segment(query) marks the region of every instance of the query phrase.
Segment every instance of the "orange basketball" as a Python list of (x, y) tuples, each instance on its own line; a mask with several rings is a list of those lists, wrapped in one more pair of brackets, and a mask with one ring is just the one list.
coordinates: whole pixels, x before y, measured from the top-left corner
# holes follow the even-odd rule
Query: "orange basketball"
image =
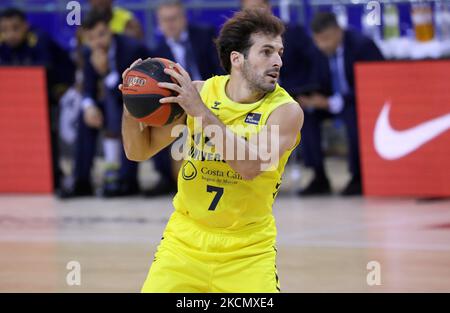
[(125, 77), (122, 90), (124, 104), (131, 115), (141, 122), (151, 126), (161, 126), (169, 124), (183, 114), (182, 108), (177, 103), (160, 103), (159, 100), (165, 97), (178, 95), (176, 93), (168, 89), (158, 87), (158, 82), (164, 82), (177, 83), (171, 76), (164, 73), (164, 69), (169, 67), (173, 62), (163, 58), (153, 58), (144, 61), (132, 67)]

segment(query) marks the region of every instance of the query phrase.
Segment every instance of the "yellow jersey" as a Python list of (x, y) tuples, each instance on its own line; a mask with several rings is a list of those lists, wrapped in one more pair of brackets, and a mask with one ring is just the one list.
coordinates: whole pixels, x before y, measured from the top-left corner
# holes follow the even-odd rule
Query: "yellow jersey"
[[(187, 123), (188, 134), (187, 139), (188, 154), (185, 159), (178, 175), (178, 191), (173, 202), (176, 211), (207, 227), (222, 230), (240, 230), (261, 224), (273, 218), (272, 213), (272, 205), (279, 189), (285, 165), (292, 151), (298, 144), (300, 140), (300, 132), (294, 146), (279, 157), (278, 163), (269, 171), (264, 171), (254, 179), (245, 180), (216, 153), (215, 149), (204, 134), (200, 126), (194, 123), (194, 118), (187, 116)], [(287, 92), (277, 84), (274, 91), (266, 94), (262, 99), (254, 103), (248, 104), (237, 103), (227, 97), (225, 90), (230, 75), (216, 76), (205, 81), (200, 94), (205, 105), (229, 128), (237, 134), (248, 139), (253, 135), (258, 133), (266, 123), (271, 113), (280, 106), (289, 103), (295, 102)]]

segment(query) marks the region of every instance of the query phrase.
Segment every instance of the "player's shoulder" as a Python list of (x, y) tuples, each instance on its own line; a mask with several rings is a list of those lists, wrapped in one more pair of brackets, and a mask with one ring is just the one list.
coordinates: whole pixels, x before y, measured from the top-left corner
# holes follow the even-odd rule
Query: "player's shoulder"
[(304, 114), (302, 109), (298, 103), (294, 101), (290, 101), (292, 102), (287, 102), (276, 107), (271, 113), (267, 121), (267, 125), (279, 125), (283, 129), (289, 130), (290, 129), (294, 130), (295, 129), (301, 129), (304, 121)]
[(280, 119), (291, 118), (303, 120), (303, 111), (301, 107), (297, 101), (283, 88), (277, 84), (275, 90), (268, 95), (268, 99), (267, 103), (269, 112), (271, 116), (275, 114), (275, 116), (279, 116)]
[(281, 103), (274, 109), (273, 113), (278, 113), (281, 117), (285, 118), (292, 117), (298, 118), (299, 117), (303, 117), (303, 111), (301, 107), (296, 101), (292, 100), (293, 101), (287, 101), (283, 103)]

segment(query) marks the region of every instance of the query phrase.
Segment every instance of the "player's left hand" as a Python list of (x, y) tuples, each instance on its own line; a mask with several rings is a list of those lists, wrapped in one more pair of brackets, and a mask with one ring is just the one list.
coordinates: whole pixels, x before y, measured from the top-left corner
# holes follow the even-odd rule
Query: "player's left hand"
[(207, 109), (202, 100), (200, 95), (186, 70), (177, 63), (173, 65), (173, 68), (166, 68), (164, 72), (174, 78), (179, 84), (172, 83), (168, 83), (162, 82), (158, 83), (158, 87), (165, 88), (175, 91), (179, 95), (177, 96), (167, 97), (160, 99), (160, 103), (178, 103), (184, 110), (188, 115), (193, 116), (199, 116)]

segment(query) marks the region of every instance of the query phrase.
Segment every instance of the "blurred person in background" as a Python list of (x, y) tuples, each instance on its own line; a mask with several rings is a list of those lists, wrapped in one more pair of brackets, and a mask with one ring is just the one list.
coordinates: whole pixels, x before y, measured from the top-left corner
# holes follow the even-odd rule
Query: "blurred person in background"
[[(158, 26), (163, 36), (154, 51), (155, 56), (172, 60), (178, 63), (188, 71), (193, 80), (205, 80), (215, 75), (222, 73), (219, 60), (216, 53), (210, 51), (215, 51), (214, 42), (215, 32), (214, 28), (207, 26), (193, 25), (188, 22), (185, 10), (182, 1), (176, 0), (165, 0), (158, 3), (157, 14)], [(179, 166), (173, 160), (170, 154), (170, 146), (156, 155), (153, 159), (160, 178), (157, 184), (151, 189), (144, 193), (148, 196), (155, 196), (170, 193), (176, 191), (176, 177)]]
[(120, 78), (120, 74), (136, 59), (149, 57), (150, 53), (144, 45), (131, 37), (115, 34), (111, 30), (109, 26), (110, 17), (106, 14), (98, 11), (91, 11), (83, 22), (83, 29), (84, 41), (87, 46), (83, 52), (82, 109), (78, 122), (75, 155), (75, 165), (73, 183), (62, 191), (60, 197), (66, 198), (93, 194), (91, 179), (91, 172), (99, 129), (103, 134), (103, 148), (106, 165), (101, 194), (106, 197), (124, 196), (138, 193), (139, 189), (137, 178), (137, 164), (127, 159), (123, 150), (121, 142), (121, 119), (123, 107), (121, 93), (117, 88)]
[(314, 69), (315, 73), (314, 79), (318, 87), (316, 91), (299, 97), (299, 102), (304, 109), (305, 117), (302, 134), (302, 152), (306, 166), (312, 167), (314, 171), (314, 178), (307, 187), (299, 192), (301, 196), (327, 194), (331, 193), (329, 181), (325, 172), (323, 156), (321, 145), (321, 131), (320, 126), (322, 121), (327, 118), (339, 118), (345, 124), (348, 143), (348, 161), (351, 179), (340, 195), (358, 195), (362, 194), (356, 110), (355, 83), (353, 68), (355, 63), (361, 61), (381, 61), (383, 57), (380, 51), (372, 40), (356, 31), (341, 29), (337, 22), (336, 17), (333, 13), (321, 12), (315, 15), (311, 24), (314, 42), (320, 51), (316, 55)]
[(39, 30), (30, 26), (27, 20), (25, 13), (20, 10), (13, 8), (7, 8), (0, 13), (0, 66), (43, 66), (46, 68), (50, 118), (51, 123), (50, 128), (51, 132), (52, 160), (54, 188), (58, 189), (60, 185), (60, 179), (62, 172), (59, 167), (58, 127), (58, 108), (57, 104), (64, 92), (74, 83), (75, 65), (71, 60), (68, 53), (46, 34)]
[[(311, 37), (303, 26), (295, 23), (285, 23), (286, 30), (283, 36), (284, 47), (283, 60), (283, 66), (281, 69), (279, 83), (293, 98), (299, 101), (299, 96), (308, 92), (316, 86), (312, 79), (313, 67), (316, 49)], [(272, 11), (272, 8), (269, 0), (241, 0), (240, 3), (242, 9), (258, 7)], [(298, 165), (300, 156), (300, 148), (301, 145), (294, 151), (293, 156), (289, 159), (288, 164), (293, 165)], [(298, 180), (301, 174), (298, 170), (287, 167), (287, 172), (293, 181)]]
[[(83, 71), (85, 62), (83, 53), (84, 49), (87, 44), (83, 34), (83, 28), (81, 27), (76, 30), (76, 46), (73, 52), (73, 58), (76, 64), (76, 83), (66, 93), (60, 102), (61, 117), (60, 126), (61, 140), (69, 147), (74, 146), (75, 144), (77, 129), (77, 122), (82, 101)], [(143, 40), (143, 35), (142, 28), (139, 22), (130, 11), (113, 5), (113, 0), (90, 0), (90, 11), (105, 15), (109, 21), (108, 25), (112, 33), (132, 37), (138, 40)], [(66, 178), (63, 183), (65, 189), (59, 194), (63, 197), (69, 197), (86, 194), (88, 195), (92, 194), (92, 186), (88, 185), (86, 189), (78, 188), (77, 177), (84, 177), (84, 174), (74, 173)], [(87, 142), (95, 146), (87, 148), (87, 151), (95, 151), (96, 140), (88, 140)], [(84, 167), (76, 165), (73, 171), (82, 170)], [(73, 149), (69, 148), (70, 152)]]
[(121, 34), (141, 40), (144, 36), (143, 31), (141, 25), (132, 12), (125, 9), (117, 6), (113, 6), (113, 0), (89, 0), (90, 5), (92, 10), (97, 11), (106, 15), (109, 19), (109, 26), (112, 32), (116, 34)]
[[(283, 37), (285, 48), (283, 55), (283, 67), (280, 74), (280, 84), (295, 98), (302, 94), (305, 90), (309, 89), (312, 83), (311, 79), (313, 70), (314, 50), (315, 48), (311, 38), (304, 27), (297, 24), (290, 23), (285, 25), (286, 31)], [(255, 7), (264, 8), (268, 10), (271, 10), (270, 0), (241, 0), (241, 8), (243, 9)]]

